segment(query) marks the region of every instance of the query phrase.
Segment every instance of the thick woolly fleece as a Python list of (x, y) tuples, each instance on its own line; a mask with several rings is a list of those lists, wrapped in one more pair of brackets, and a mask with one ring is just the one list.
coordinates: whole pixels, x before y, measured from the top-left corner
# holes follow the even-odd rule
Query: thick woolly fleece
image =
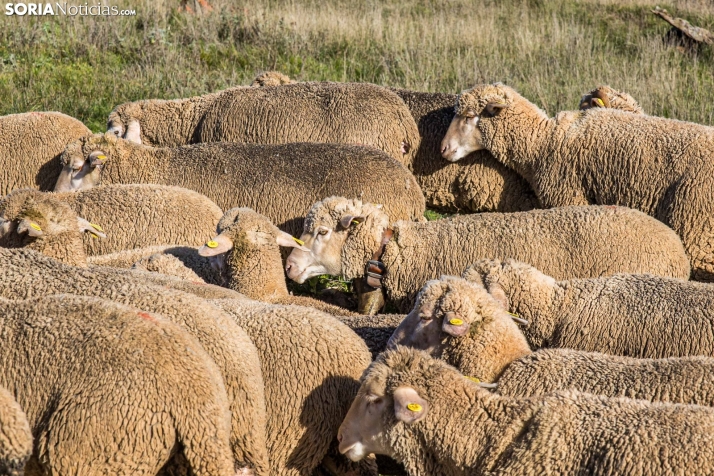
[(4, 388), (0, 387), (0, 474), (11, 476), (22, 476), (25, 466), (32, 453), (33, 445), (32, 435), (26, 415), (11, 393)]
[(16, 189), (33, 188), (48, 191), (52, 190), (61, 171), (60, 156), (66, 146), (81, 137), (91, 135), (91, 131), (78, 120), (58, 112), (30, 112), (32, 113), (15, 114), (0, 117), (0, 196), (4, 196)]
[(463, 277), (468, 280), (482, 283), (495, 296), (506, 294), (501, 298), (507, 301), (508, 310), (529, 321), (529, 325), (522, 329), (532, 348), (560, 347), (640, 358), (658, 358), (700, 355), (714, 356), (714, 296), (710, 285), (651, 275), (623, 274), (599, 278), (558, 281), (529, 265), (511, 260), (504, 262), (484, 260), (476, 263), (464, 272)]
[(140, 125), (142, 143), (158, 147), (171, 147), (202, 142), (235, 142), (251, 144), (282, 144), (299, 142), (356, 144), (373, 146), (405, 164), (411, 162), (419, 145), (419, 133), (413, 118), (405, 104), (397, 95), (385, 88), (367, 83), (302, 82), (268, 87), (236, 87), (208, 95), (171, 101), (147, 100), (117, 106), (109, 115), (108, 130), (116, 131), (123, 137), (133, 120)]
[(428, 207), (451, 212), (461, 211), (472, 212), (484, 212), (488, 211), (505, 212), (523, 211), (538, 208), (537, 199), (529, 184), (515, 172), (498, 162), (487, 151), (475, 152), (455, 163), (446, 162), (441, 156), (441, 143), (454, 116), (454, 107), (458, 95), (441, 93), (428, 93), (396, 88), (389, 88), (402, 98), (410, 110), (419, 130), (421, 142), (413, 161), (409, 167), (424, 193)]
[(172, 289), (170, 281), (182, 281), (166, 277), (164, 286), (148, 285), (156, 274), (97, 268), (85, 269), (66, 265), (29, 250), (0, 249), (0, 297), (11, 299), (26, 299), (63, 292), (79, 295), (100, 297), (158, 314), (179, 325), (196, 338), (219, 368), (223, 377), (228, 395), (231, 412), (231, 444), (236, 462), (240, 466), (251, 466), (257, 474), (269, 475), (265, 439), (265, 399), (258, 352), (248, 336), (229, 316), (199, 297)]
[[(102, 151), (107, 158), (100, 171), (103, 183), (152, 183), (185, 187), (204, 194), (224, 210), (238, 206), (251, 208), (265, 215), (282, 230), (297, 235), (302, 229), (303, 217), (312, 204), (326, 196), (337, 194), (350, 197), (361, 197), (374, 203), (381, 203), (394, 219), (415, 220), (423, 217), (425, 205), (423, 194), (412, 174), (402, 165), (376, 149), (350, 145), (320, 144), (255, 145), (226, 143), (202, 144), (172, 149), (146, 147), (109, 135), (98, 134), (70, 144), (61, 158), (65, 165), (75, 161), (84, 162), (93, 151)], [(100, 173), (96, 168), (94, 174)]]
[[(33, 250), (70, 265), (86, 267), (87, 263), (82, 241), (82, 234), (80, 230), (76, 213), (66, 204), (57, 200), (50, 194), (31, 189), (22, 189), (14, 191), (0, 200), (0, 247), (9, 248), (24, 248)], [(29, 227), (27, 232), (20, 232), (23, 222), (27, 227), (32, 226), (37, 227), (42, 234), (35, 237), (29, 236)]]
[[(547, 394), (560, 390), (572, 390), (612, 397), (625, 397), (645, 400), (714, 406), (714, 359), (702, 356), (658, 359), (639, 359), (566, 349), (542, 349), (532, 353), (519, 327), (498, 301), (480, 285), (453, 277), (443, 277), (427, 284), (421, 292), (415, 310), (406, 319), (420, 318), (427, 313), (436, 323), (441, 341), (436, 352), (429, 352), (432, 356), (440, 358), (464, 374), (488, 382), (497, 382), (499, 394), (514, 397), (527, 397)], [(454, 336), (441, 331), (446, 313), (452, 313), (448, 317), (461, 319), (470, 331), (462, 336)], [(389, 343), (396, 345), (417, 346), (397, 331), (394, 336), (403, 337)]]
[(496, 396), (467, 379), (452, 367), (419, 351), (402, 347), (384, 353), (370, 366), (362, 380), (360, 395), (368, 390), (390, 399), (399, 386), (411, 386), (428, 405), (428, 412), (421, 421), (410, 424), (396, 421), (393, 410), (386, 412), (383, 419), (390, 447), (404, 464), (409, 474), (454, 476), (495, 474), (504, 475), (556, 475), (587, 474), (591, 475), (634, 474), (645, 476), (680, 474), (709, 475), (714, 469), (714, 410), (702, 406), (653, 403), (622, 398), (610, 398), (574, 392), (559, 392), (545, 396), (523, 399)]
[[(644, 273), (681, 278), (689, 277), (689, 264), (678, 236), (664, 225), (640, 212), (620, 207), (565, 207), (551, 210), (537, 210), (509, 214), (489, 213), (454, 217), (425, 223), (397, 222), (391, 225), (395, 235), (386, 246), (382, 259), (388, 270), (383, 282), (388, 297), (405, 313), (413, 306), (415, 296), (424, 283), (445, 274), (458, 275), (470, 264), (481, 258), (512, 258), (531, 263), (560, 279), (608, 275), (618, 273)], [(388, 215), (370, 204), (338, 197), (331, 197), (313, 205), (305, 220), (305, 233), (310, 233), (320, 225), (336, 230), (343, 230), (338, 223), (343, 215), (364, 216), (366, 220), (343, 231), (347, 236), (341, 251), (342, 273), (349, 279), (363, 276), (365, 264), (379, 246), (383, 231), (389, 223)]]
[(169, 461), (176, 447), (181, 447), (193, 474), (234, 476), (235, 472), (229, 441), (231, 415), (220, 371), (198, 342), (180, 328), (159, 316), (106, 300), (68, 295), (58, 295), (21, 301), (0, 299), (0, 310), (3, 345), (0, 349), (0, 383), (15, 394), (33, 429), (36, 449), (28, 466), (37, 468), (46, 474), (80, 474), (154, 475)]
[(579, 109), (583, 110), (598, 107), (610, 108), (638, 114), (644, 114), (643, 110), (636, 100), (629, 94), (615, 90), (608, 86), (604, 85), (598, 87), (591, 91), (583, 95), (580, 101)]
[[(298, 476), (311, 474), (328, 452), (331, 444), (336, 438), (338, 429), (359, 387), (359, 378), (371, 361), (370, 354), (363, 341), (347, 327), (331, 316), (313, 309), (304, 307), (275, 305), (247, 300), (216, 300), (212, 302), (231, 315), (237, 324), (249, 334), (258, 350), (261, 360), (268, 418), (267, 425), (267, 446), (270, 457), (271, 475), (291, 475)], [(364, 471), (376, 475), (376, 468), (372, 462)]]
[(161, 185), (137, 184), (114, 184), (76, 192), (56, 193), (54, 197), (68, 204), (81, 217), (101, 226), (108, 236), (102, 240), (93, 239), (90, 235), (84, 238), (84, 247), (87, 254), (93, 256), (155, 245), (178, 245), (197, 246), (202, 244), (214, 234), (216, 226), (223, 213), (219, 207), (204, 195), (184, 188)]
[(478, 122), (485, 147), (503, 164), (514, 169), (530, 183), (544, 207), (597, 204), (620, 205), (638, 209), (666, 223), (680, 236), (691, 262), (693, 279), (705, 281), (714, 281), (714, 197), (714, 128), (670, 119), (600, 108), (583, 111), (560, 112), (555, 118), (548, 118), (543, 111), (508, 87), (498, 84), (477, 86), (458, 97), (457, 114), (463, 114), (467, 111), (480, 115), (488, 103), (499, 103), (507, 105), (492, 117), (482, 116)]

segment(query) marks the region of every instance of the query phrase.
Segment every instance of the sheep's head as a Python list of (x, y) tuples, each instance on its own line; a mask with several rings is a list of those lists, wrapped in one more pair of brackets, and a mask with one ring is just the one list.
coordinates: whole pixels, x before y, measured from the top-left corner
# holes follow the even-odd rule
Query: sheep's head
[[(199, 255), (211, 258), (211, 265), (222, 274), (226, 274), (225, 278), (231, 288), (255, 298), (265, 297), (265, 293), (280, 292), (285, 286), (279, 247), (287, 247), (309, 252), (309, 249), (301, 245), (299, 240), (280, 230), (266, 217), (248, 208), (235, 208), (226, 212), (219, 222), (217, 228), (218, 234), (199, 249)], [(252, 296), (251, 289), (257, 285), (256, 294)], [(280, 288), (278, 289), (265, 289), (266, 285)]]
[(109, 114), (107, 125), (107, 133), (111, 134), (118, 138), (122, 138), (135, 143), (142, 144), (140, 123), (137, 118), (142, 116), (140, 110), (142, 103), (137, 103), (129, 103), (118, 106)]
[(268, 71), (257, 75), (251, 84), (251, 86), (255, 87), (276, 86), (284, 84), (290, 84), (294, 82), (286, 75), (280, 72), (276, 71)]
[(340, 197), (329, 197), (313, 205), (305, 218), (303, 234), (300, 238), (306, 249), (300, 248), (292, 251), (286, 262), (286, 271), (289, 278), (299, 283), (320, 274), (341, 275), (351, 278), (362, 276), (365, 264), (379, 247), (384, 230), (388, 227), (389, 218), (381, 209), (381, 205), (365, 203), (358, 199), (348, 199)]
[(644, 114), (644, 111), (633, 97), (626, 93), (615, 90), (608, 86), (599, 86), (599, 87), (583, 95), (580, 101), (579, 109), (584, 110), (592, 108), (608, 108), (620, 110), (637, 114)]
[(62, 170), (56, 182), (55, 191), (59, 192), (78, 191), (93, 188), (101, 183), (102, 170), (115, 152), (118, 140), (111, 134), (97, 134), (79, 139), (67, 146), (60, 158)]
[[(381, 353), (362, 376), (360, 388), (338, 432), (339, 451), (355, 462), (372, 453), (382, 454), (402, 459), (407, 454), (421, 453), (413, 446), (423, 443), (423, 438), (409, 438), (423, 430), (432, 431), (435, 423), (455, 412), (452, 399), (457, 398), (465, 400), (461, 404), (471, 405), (471, 400), (487, 393), (465, 378), (457, 371), (443, 362), (433, 359), (424, 352), (404, 347), (399, 347)], [(432, 470), (420, 474), (435, 474)], [(445, 398), (445, 391), (452, 394)]]
[(488, 148), (481, 125), (483, 121), (491, 121), (501, 115), (501, 111), (511, 106), (518, 96), (514, 90), (499, 83), (492, 85), (480, 85), (461, 93), (457, 99), (455, 110), (456, 114), (442, 142), (441, 152), (443, 157), (451, 162), (455, 162), (463, 158), (472, 152)]
[(78, 217), (68, 205), (53, 198), (52, 194), (26, 189), (13, 192), (0, 201), (0, 246), (11, 248), (27, 248), (32, 249), (69, 264), (82, 265), (86, 263), (81, 237), (81, 233), (89, 233), (96, 237), (106, 238), (100, 226), (91, 224), (87, 220)]

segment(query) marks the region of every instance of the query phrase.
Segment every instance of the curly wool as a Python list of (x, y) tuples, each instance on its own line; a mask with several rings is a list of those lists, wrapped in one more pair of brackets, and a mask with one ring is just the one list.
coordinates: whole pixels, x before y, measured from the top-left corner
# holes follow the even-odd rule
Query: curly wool
[(67, 295), (60, 295), (21, 301), (0, 300), (3, 345), (0, 351), (0, 383), (16, 395), (35, 433), (34, 466), (49, 474), (79, 474), (155, 475), (170, 458), (176, 446), (180, 445), (193, 474), (234, 476), (235, 472), (229, 442), (230, 412), (222, 379), (216, 365), (196, 341), (178, 327), (158, 316), (105, 300)]
[[(231, 431), (231, 445), (236, 462), (252, 467), (256, 474), (267, 475), (269, 470), (265, 444), (265, 404), (262, 375), (257, 350), (246, 333), (227, 315), (197, 296), (172, 289), (169, 285), (188, 284), (184, 282), (171, 283), (172, 278), (158, 279), (159, 275), (101, 268), (85, 269), (66, 265), (29, 250), (0, 249), (0, 297), (11, 299), (25, 299), (62, 292), (103, 298), (158, 314), (179, 325), (196, 338), (220, 369), (226, 386), (232, 418)], [(152, 283), (152, 276), (165, 285), (158, 286)]]
[(132, 121), (140, 123), (142, 143), (159, 147), (169, 147), (202, 142), (234, 142), (250, 144), (282, 144), (299, 142), (357, 144), (372, 146), (405, 164), (411, 162), (419, 145), (419, 133), (409, 110), (397, 95), (385, 88), (367, 83), (302, 82), (269, 87), (236, 87), (208, 95), (174, 101), (148, 100), (118, 105), (109, 115), (108, 129), (117, 128), (124, 132)]
[[(271, 465), (271, 475), (281, 476), (310, 474), (320, 464), (337, 435), (337, 431), (359, 387), (359, 378), (371, 361), (370, 354), (363, 341), (346, 326), (327, 314), (305, 307), (276, 305), (246, 300), (214, 300), (213, 303), (232, 316), (236, 323), (249, 334), (259, 352), (265, 384), (265, 395), (268, 415), (267, 444)], [(372, 467), (371, 473), (376, 476), (376, 468)]]
[(424, 193), (428, 207), (451, 212), (463, 211), (470, 212), (484, 212), (488, 211), (503, 212), (525, 211), (538, 207), (538, 201), (529, 184), (516, 173), (501, 164), (485, 151), (473, 153), (456, 163), (447, 163), (441, 156), (441, 143), (454, 116), (454, 107), (458, 95), (441, 93), (426, 93), (396, 88), (389, 88), (401, 97), (409, 108), (418, 127), (421, 138), (421, 142), (413, 161), (409, 167)]
[(61, 170), (60, 156), (66, 146), (81, 137), (91, 135), (91, 131), (78, 120), (58, 112), (30, 112), (32, 113), (14, 114), (0, 117), (0, 198), (15, 190), (27, 187), (48, 191), (53, 189)]
[(490, 290), (496, 285), (502, 289), (508, 302), (508, 310), (528, 320), (530, 324), (522, 330), (532, 348), (561, 347), (641, 358), (657, 358), (698, 355), (714, 356), (714, 300), (709, 285), (647, 274), (620, 274), (606, 277), (558, 281), (532, 266), (511, 260), (503, 262), (485, 260), (476, 263), (463, 273), (465, 279), (482, 283)]
[(424, 475), (462, 476), (468, 474), (528, 475), (585, 473), (590, 475), (631, 474), (650, 476), (672, 474), (676, 467), (686, 473), (707, 474), (714, 471), (712, 448), (714, 444), (714, 411), (707, 407), (653, 403), (621, 398), (609, 398), (574, 392), (559, 392), (545, 396), (523, 399), (496, 396), (476, 385), (450, 366), (414, 349), (399, 348), (382, 354), (365, 373), (360, 392), (369, 391), (391, 397), (397, 387), (413, 387), (428, 404), (428, 413), (423, 420), (410, 425), (396, 421), (393, 412), (387, 412), (383, 420), (391, 448), (404, 464), (409, 474)]
[(608, 86), (602, 85), (583, 95), (580, 101), (579, 109), (584, 110), (592, 108), (592, 99), (599, 98), (603, 103), (602, 107), (610, 108), (638, 114), (644, 114), (644, 111), (634, 98), (629, 94), (615, 90)]
[(102, 226), (108, 236), (102, 240), (93, 239), (89, 236), (84, 237), (84, 248), (89, 257), (153, 245), (176, 245), (197, 246), (203, 243), (213, 235), (216, 226), (223, 213), (219, 207), (204, 195), (184, 188), (162, 185), (140, 184), (113, 184), (76, 192), (54, 193), (53, 197), (68, 204), (79, 216)]
[(5, 474), (9, 476), (20, 476), (23, 472), (25, 465), (32, 454), (33, 440), (27, 417), (13, 396), (4, 388), (0, 387), (0, 474)]
[(224, 143), (202, 144), (172, 149), (147, 147), (111, 136), (98, 134), (69, 145), (62, 157), (63, 165), (79, 158), (84, 162), (92, 152), (101, 150), (108, 158), (101, 172), (102, 183), (150, 183), (181, 186), (204, 194), (224, 210), (236, 207), (249, 207), (266, 216), (281, 229), (292, 234), (300, 233), (304, 214), (314, 202), (332, 194), (363, 198), (381, 204), (397, 219), (416, 220), (423, 216), (425, 204), (422, 192), (411, 173), (402, 165), (375, 149), (351, 145), (319, 144), (256, 145)]
[[(598, 276), (624, 272), (657, 274), (685, 279), (689, 276), (689, 264), (680, 240), (670, 228), (640, 212), (620, 207), (564, 207), (551, 210), (537, 210), (507, 214), (492, 213), (461, 216), (425, 223), (399, 222), (393, 223), (394, 236), (386, 246), (382, 259), (388, 270), (383, 282), (388, 298), (405, 312), (412, 308), (415, 296), (424, 283), (443, 274), (460, 274), (468, 265), (481, 258), (513, 258), (536, 265), (559, 279)], [(387, 214), (370, 204), (338, 197), (331, 197), (313, 205), (305, 219), (305, 234), (321, 225), (336, 230), (343, 215), (365, 216), (365, 222), (350, 227), (341, 251), (342, 273), (349, 279), (363, 276), (365, 264), (379, 246), (383, 231), (389, 222)]]
[(488, 102), (499, 102), (508, 106), (493, 117), (481, 117), (478, 123), (485, 147), (503, 164), (514, 169), (530, 183), (544, 208), (572, 205), (609, 204), (636, 208), (662, 221), (679, 234), (691, 262), (693, 279), (705, 281), (714, 280), (714, 222), (706, 218), (714, 215), (714, 163), (710, 160), (714, 153), (714, 128), (675, 120), (600, 108), (583, 111), (562, 112), (552, 119), (511, 88), (498, 84), (477, 86), (459, 96), (458, 113), (470, 111), (480, 114)]

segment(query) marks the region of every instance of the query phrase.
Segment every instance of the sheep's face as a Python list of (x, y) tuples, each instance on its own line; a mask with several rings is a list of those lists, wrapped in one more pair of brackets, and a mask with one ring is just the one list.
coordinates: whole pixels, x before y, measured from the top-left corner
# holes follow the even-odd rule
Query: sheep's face
[(463, 115), (456, 115), (453, 119), (441, 144), (441, 153), (444, 158), (452, 162), (455, 162), (465, 157), (472, 152), (484, 149), (482, 134), (478, 126), (480, 117), (470, 110)]
[(339, 451), (353, 461), (358, 461), (370, 454), (394, 455), (388, 434), (388, 428), (399, 422), (411, 425), (427, 416), (429, 405), (413, 388), (405, 386), (398, 387), (389, 394), (380, 382), (368, 381), (362, 385), (345, 418), (338, 431)]
[(93, 188), (101, 183), (101, 173), (107, 158), (107, 154), (99, 149), (92, 152), (87, 156), (81, 151), (74, 153), (68, 148), (63, 154), (61, 159), (63, 167), (55, 186), (54, 192), (64, 192), (84, 190)]
[(113, 134), (115, 137), (124, 139), (138, 144), (142, 144), (141, 133), (141, 129), (139, 121), (135, 119), (122, 120), (120, 116), (114, 111), (110, 116), (107, 125), (107, 133)]

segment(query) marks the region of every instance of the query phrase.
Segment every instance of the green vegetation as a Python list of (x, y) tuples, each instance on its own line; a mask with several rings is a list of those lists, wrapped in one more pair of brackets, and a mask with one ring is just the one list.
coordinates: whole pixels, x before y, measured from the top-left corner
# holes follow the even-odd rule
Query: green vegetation
[(276, 68), (298, 80), (366, 81), (421, 90), (457, 92), (479, 82), (501, 81), (511, 85), (552, 114), (576, 107), (580, 94), (603, 82), (632, 93), (649, 113), (714, 125), (714, 54), (711, 46), (686, 54), (662, 42), (668, 26), (648, 11), (657, 4), (697, 25), (714, 30), (714, 4), (709, 0), (622, 0), (394, 0), (382, 3), (375, 0), (289, 1), (261, 0), (212, 3), (213, 10), (196, 14), (168, 1), (128, 3), (117, 0), (119, 8), (135, 8), (136, 17), (36, 17), (0, 16), (0, 115), (35, 110), (60, 110), (85, 122), (93, 131), (104, 131), (107, 114), (116, 104), (137, 99), (186, 97), (250, 82), (257, 72)]

